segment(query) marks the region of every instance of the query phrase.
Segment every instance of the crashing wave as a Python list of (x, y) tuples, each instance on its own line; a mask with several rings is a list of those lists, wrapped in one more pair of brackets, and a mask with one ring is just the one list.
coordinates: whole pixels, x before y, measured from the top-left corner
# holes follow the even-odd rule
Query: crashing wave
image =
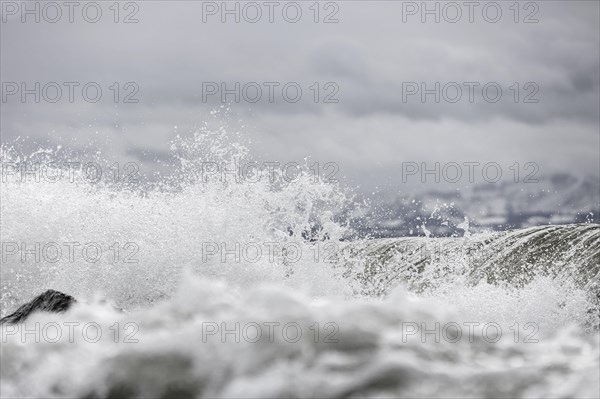
[[(238, 162), (248, 155), (243, 146), (226, 144), (223, 136), (203, 133), (173, 144), (178, 161), (171, 177), (143, 187), (119, 187), (103, 182), (4, 182), (0, 185), (3, 250), (1, 311), (5, 316), (49, 286), (79, 299), (63, 313), (33, 312), (21, 323), (2, 323), (1, 397), (78, 397), (82, 398), (155, 397), (596, 397), (599, 390), (598, 285), (600, 227), (596, 225), (547, 226), (458, 238), (406, 238), (350, 241), (349, 225), (338, 215), (351, 204), (351, 196), (338, 185), (305, 173), (295, 180), (205, 181), (196, 179), (203, 161)], [(207, 256), (206, 247), (234, 249), (240, 242), (295, 249), (302, 255), (293, 261), (285, 250), (250, 261), (246, 258)], [(31, 252), (37, 243), (53, 243), (52, 248), (80, 248), (92, 242), (106, 254), (95, 262), (81, 257), (81, 252), (40, 263)], [(41, 151), (26, 157), (3, 147), (2, 162), (69, 157), (57, 150)]]
[(491, 284), (506, 283), (521, 287), (529, 283), (537, 276), (549, 276), (556, 279), (566, 279), (574, 281), (577, 286), (585, 289), (600, 297), (600, 225), (591, 224), (540, 226), (506, 232), (485, 234), (459, 238), (398, 238), (370, 240), (346, 246), (341, 252), (340, 263), (348, 275), (354, 273), (363, 293), (371, 295), (384, 295), (401, 282), (406, 282), (419, 293), (446, 280), (461, 278), (471, 286), (484, 281)]

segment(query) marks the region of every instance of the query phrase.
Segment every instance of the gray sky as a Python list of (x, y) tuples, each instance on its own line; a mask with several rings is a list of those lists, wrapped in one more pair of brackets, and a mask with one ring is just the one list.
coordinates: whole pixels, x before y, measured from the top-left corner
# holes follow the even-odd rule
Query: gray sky
[[(153, 170), (153, 157), (168, 157), (169, 140), (210, 118), (210, 110), (221, 105), (220, 94), (203, 97), (203, 82), (227, 82), (229, 88), (255, 81), (264, 91), (256, 104), (229, 96), (232, 119), (240, 121), (258, 160), (299, 161), (308, 156), (321, 163), (337, 162), (348, 183), (370, 189), (378, 184), (394, 190), (412, 189), (400, 180), (402, 162), (499, 162), (506, 171), (514, 162), (539, 164), (540, 174), (565, 171), (581, 174), (598, 174), (600, 148), (599, 115), (600, 58), (599, 1), (551, 1), (521, 2), (516, 24), (514, 2), (479, 2), (472, 10), (472, 23), (465, 2), (439, 2), (440, 23), (430, 14), (424, 24), (421, 20), (421, 2), (363, 1), (320, 2), (319, 23), (315, 23), (314, 2), (298, 2), (303, 14), (296, 24), (283, 19), (295, 17), (295, 5), (279, 1), (273, 9), (273, 23), (269, 23), (269, 7), (259, 0), (262, 17), (256, 24), (243, 20), (255, 17), (256, 8), (240, 1), (240, 23), (235, 23), (233, 15), (210, 14), (223, 2), (161, 1), (121, 3), (118, 23), (114, 23), (113, 1), (98, 2), (103, 13), (98, 23), (86, 22), (82, 15), (83, 1), (74, 10), (74, 22), (70, 24), (67, 6), (61, 6), (62, 16), (56, 24), (43, 20), (55, 18), (55, 10), (40, 3), (40, 23), (31, 14), (23, 24), (21, 2), (3, 2), (1, 32), (1, 79), (3, 83), (2, 142), (21, 136), (57, 143), (85, 143), (95, 137), (113, 157), (142, 163), (147, 170)], [(64, 94), (58, 102), (34, 101), (30, 94), (23, 103), (19, 93), (8, 95), (9, 84), (58, 82)], [(436, 104), (433, 93), (421, 101), (420, 93), (409, 95), (405, 91), (423, 83), (432, 88), (454, 82)], [(99, 103), (88, 103), (82, 98), (81, 87), (88, 82), (97, 82), (104, 92)], [(281, 88), (292, 81), (302, 88), (302, 99), (294, 103), (284, 100)], [(495, 104), (482, 98), (482, 87), (490, 82), (490, 98), (499, 84), (503, 96)], [(122, 96), (132, 91), (125, 83), (133, 81), (140, 90), (133, 96), (140, 102), (125, 104)], [(278, 82), (271, 103), (264, 82)], [(78, 82), (71, 104), (65, 82)], [(119, 81), (121, 96), (116, 104), (110, 86)], [(464, 82), (475, 82), (473, 103)], [(456, 16), (456, 3), (463, 15), (455, 24), (445, 20)], [(137, 23), (122, 23), (123, 18), (134, 11)], [(462, 98), (453, 104), (456, 85), (462, 88)], [(335, 92), (336, 103), (324, 103), (324, 97)], [(314, 102), (314, 82), (319, 85), (319, 101)], [(503, 12), (498, 22), (492, 24), (497, 8)], [(96, 11), (88, 6), (86, 17), (93, 18)], [(322, 23), (329, 14), (338, 23)], [(515, 83), (520, 95), (515, 103)], [(255, 97), (251, 86), (247, 97)], [(525, 98), (539, 101), (526, 104)], [(237, 2), (227, 2), (232, 10)], [(437, 2), (426, 3), (433, 9)]]

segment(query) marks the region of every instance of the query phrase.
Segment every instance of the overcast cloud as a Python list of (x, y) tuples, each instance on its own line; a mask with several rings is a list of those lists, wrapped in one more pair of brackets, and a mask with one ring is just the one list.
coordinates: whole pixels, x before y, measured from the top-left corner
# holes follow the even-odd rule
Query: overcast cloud
[[(114, 23), (111, 2), (100, 2), (103, 16), (96, 24), (86, 22), (77, 8), (71, 24), (65, 14), (58, 23), (23, 21), (3, 4), (1, 31), (1, 79), (3, 83), (2, 122), (2, 143), (26, 136), (55, 144), (100, 139), (115, 158), (138, 161), (152, 171), (155, 159), (168, 157), (169, 141), (178, 133), (185, 133), (209, 117), (210, 110), (222, 104), (219, 94), (203, 99), (203, 82), (221, 83), (280, 82), (270, 103), (265, 85), (262, 99), (254, 104), (228, 96), (234, 119), (240, 119), (258, 160), (298, 161), (309, 155), (317, 162), (337, 162), (348, 184), (369, 188), (382, 184), (393, 190), (402, 189), (397, 178), (402, 162), (499, 162), (507, 167), (515, 162), (538, 162), (541, 174), (563, 171), (598, 175), (600, 143), (599, 123), (600, 57), (599, 5), (598, 1), (542, 1), (521, 3), (518, 24), (514, 20), (513, 2), (498, 2), (503, 13), (499, 23), (489, 23), (482, 17), (483, 2), (474, 10), (474, 23), (469, 23), (468, 8), (459, 1), (463, 15), (457, 23), (435, 22), (432, 15), (422, 24), (420, 14), (403, 16), (413, 3), (385, 1), (344, 1), (320, 3), (320, 20), (335, 10), (336, 23), (314, 23), (313, 2), (299, 2), (304, 15), (296, 24), (282, 19), (282, 1), (274, 12), (275, 23), (268, 23), (268, 8), (260, 1), (263, 17), (258, 23), (234, 22), (232, 15), (222, 24), (220, 15), (203, 15), (203, 11), (222, 2), (150, 1), (137, 3), (136, 24)], [(65, 96), (58, 103), (21, 101), (19, 94), (6, 96), (7, 82), (26, 82), (31, 88), (34, 82), (98, 82), (103, 90), (103, 99), (94, 105), (83, 100), (77, 88), (73, 104)], [(408, 82), (426, 83), (429, 88), (455, 81), (463, 88), (462, 98), (455, 103), (442, 99), (438, 104), (430, 94), (422, 104), (419, 93), (402, 99)], [(114, 82), (134, 82), (139, 88), (137, 104), (114, 103), (109, 87)], [(289, 82), (297, 82), (304, 92), (297, 104), (283, 100), (280, 87)], [(502, 97), (496, 104), (483, 99), (481, 87), (490, 81), (502, 87)], [(318, 81), (320, 100), (315, 104), (310, 86)], [(465, 82), (477, 82), (472, 103)], [(532, 11), (538, 23), (522, 23)], [(332, 94), (337, 103), (323, 103), (326, 94)], [(120, 20), (135, 8), (121, 9)], [(516, 81), (520, 89), (517, 103), (514, 99)], [(131, 92), (121, 87), (121, 95)], [(539, 102), (526, 104), (525, 98)], [(453, 88), (446, 94), (456, 96)]]

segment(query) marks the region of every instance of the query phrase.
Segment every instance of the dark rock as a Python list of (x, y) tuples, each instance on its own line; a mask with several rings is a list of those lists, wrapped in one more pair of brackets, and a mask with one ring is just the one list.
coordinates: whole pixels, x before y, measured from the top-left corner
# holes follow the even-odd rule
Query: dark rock
[(0, 320), (0, 324), (9, 323), (18, 323), (23, 321), (32, 313), (37, 311), (56, 312), (63, 312), (69, 309), (76, 300), (71, 296), (51, 289), (46, 291), (29, 302), (21, 306), (13, 313), (1, 319)]

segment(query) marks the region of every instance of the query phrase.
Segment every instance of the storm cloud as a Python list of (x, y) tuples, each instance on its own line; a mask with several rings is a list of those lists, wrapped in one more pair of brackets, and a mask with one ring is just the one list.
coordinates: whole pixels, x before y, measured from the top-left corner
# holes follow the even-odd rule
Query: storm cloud
[[(75, 9), (71, 23), (62, 5), (63, 16), (55, 24), (29, 14), (23, 23), (23, 10), (3, 7), (1, 30), (3, 99), (1, 132), (3, 143), (20, 136), (55, 144), (105, 140), (105, 149), (118, 159), (137, 160), (152, 169), (157, 158), (168, 158), (169, 142), (175, 135), (191, 131), (209, 117), (211, 110), (226, 102), (234, 119), (239, 120), (257, 158), (296, 162), (307, 156), (318, 162), (337, 162), (348, 183), (370, 189), (377, 185), (393, 185), (402, 162), (531, 162), (539, 163), (542, 174), (563, 171), (598, 175), (600, 71), (599, 3), (586, 1), (521, 2), (517, 14), (512, 2), (480, 2), (471, 15), (464, 2), (434, 2), (344, 1), (319, 3), (318, 15), (312, 2), (293, 3), (287, 15), (282, 13), (290, 2), (277, 3), (271, 16), (265, 2), (227, 2), (151, 1), (122, 3), (117, 16), (110, 2), (99, 2), (103, 17), (91, 24), (80, 14), (86, 3)], [(62, 98), (55, 103), (29, 95), (22, 101), (21, 92), (9, 93), (24, 81), (28, 89), (54, 81), (63, 88)], [(95, 103), (82, 98), (81, 88), (91, 81), (102, 88), (102, 99)], [(66, 82), (77, 82), (72, 103), (68, 100)], [(236, 89), (240, 101), (231, 93), (222, 98), (221, 88)], [(294, 90), (300, 86), (302, 97), (295, 102)], [(42, 14), (43, 2), (27, 2), (31, 10), (38, 3)], [(291, 22), (298, 8), (303, 13), (297, 22)], [(248, 20), (257, 18), (256, 9), (263, 13), (257, 23)], [(122, 23), (129, 16), (138, 22)], [(123, 102), (127, 95), (138, 102)], [(421, 7), (438, 12), (425, 13)], [(496, 9), (502, 13), (496, 22)], [(497, 87), (503, 91), (497, 100)]]

